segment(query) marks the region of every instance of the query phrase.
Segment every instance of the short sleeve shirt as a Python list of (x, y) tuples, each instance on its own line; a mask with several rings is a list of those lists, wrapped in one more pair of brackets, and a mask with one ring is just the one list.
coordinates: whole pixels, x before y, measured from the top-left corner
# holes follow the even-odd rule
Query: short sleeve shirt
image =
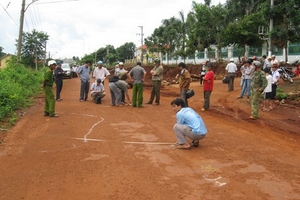
[(45, 72), (44, 76), (44, 80), (46, 80), (46, 86), (48, 86), (52, 87), (53, 85), (54, 79), (53, 72), (49, 69)]

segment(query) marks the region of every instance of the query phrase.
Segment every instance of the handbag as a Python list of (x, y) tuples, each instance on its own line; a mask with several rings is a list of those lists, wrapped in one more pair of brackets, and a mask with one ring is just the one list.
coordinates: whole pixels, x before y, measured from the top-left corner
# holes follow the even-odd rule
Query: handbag
[(186, 92), (186, 98), (190, 98), (195, 95), (195, 93), (193, 89), (188, 89)]
[(230, 81), (228, 76), (224, 76), (222, 80), (222, 83), (225, 84), (229, 84)]

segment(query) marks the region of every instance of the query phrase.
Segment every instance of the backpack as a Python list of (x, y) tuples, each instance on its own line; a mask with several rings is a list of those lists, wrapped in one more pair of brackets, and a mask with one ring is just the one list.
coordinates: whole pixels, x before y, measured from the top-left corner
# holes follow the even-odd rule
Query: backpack
[(112, 76), (110, 77), (109, 78), (109, 82), (116, 82), (120, 79), (119, 78), (118, 76)]
[(95, 99), (95, 103), (97, 104), (101, 104), (101, 97), (99, 96), (98, 95)]

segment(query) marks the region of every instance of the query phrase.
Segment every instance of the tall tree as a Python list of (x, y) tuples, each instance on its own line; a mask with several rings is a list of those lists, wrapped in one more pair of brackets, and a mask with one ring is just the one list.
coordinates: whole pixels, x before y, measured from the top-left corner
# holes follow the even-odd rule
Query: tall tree
[[(300, 38), (300, 15), (299, 11), (300, 5), (300, 1), (298, 0), (279, 0), (274, 2), (274, 7), (267, 12), (267, 17), (272, 17), (274, 21), (274, 27), (271, 33), (272, 45), (281, 48), (287, 48), (288, 42), (298, 42)], [(286, 56), (285, 56), (287, 59), (287, 50), (286, 52)]]
[(116, 49), (117, 54), (117, 58), (118, 60), (123, 62), (127, 59), (133, 59), (134, 57), (134, 55), (136, 48), (135, 44), (132, 42), (128, 43), (126, 43)]
[(23, 33), (23, 42), (21, 52), (21, 59), (24, 64), (31, 67), (37, 66), (38, 64), (41, 66), (44, 60), (45, 56), (45, 46), (46, 42), (49, 38), (49, 37), (46, 33), (42, 32), (40, 32), (34, 29), (32, 32), (27, 32)]

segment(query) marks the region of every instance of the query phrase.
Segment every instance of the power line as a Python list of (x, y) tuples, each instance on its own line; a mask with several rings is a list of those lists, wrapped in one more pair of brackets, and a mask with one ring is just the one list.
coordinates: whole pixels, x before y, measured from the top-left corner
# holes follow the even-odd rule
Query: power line
[[(19, 25), (15, 22), (11, 16), (7, 11), (7, 9), (10, 4), (10, 1), (5, 9), (1, 3), (0, 4), (3, 9), (11, 19), (19, 28)], [(3, 12), (1, 15), (2, 17)]]

